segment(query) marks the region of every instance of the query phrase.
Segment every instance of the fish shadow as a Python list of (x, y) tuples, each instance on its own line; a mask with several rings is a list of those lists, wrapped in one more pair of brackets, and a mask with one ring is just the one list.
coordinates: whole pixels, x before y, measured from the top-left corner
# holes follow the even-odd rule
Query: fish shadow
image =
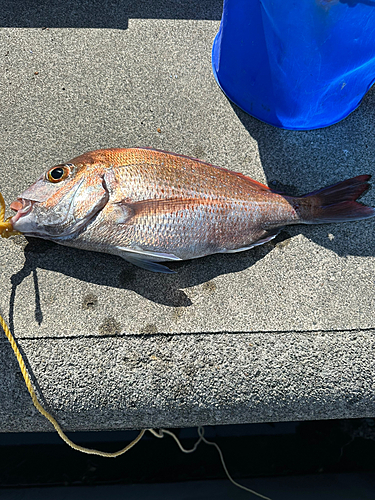
[(28, 242), (24, 248), (25, 260), (24, 265), (21, 270), (14, 274), (11, 279), (12, 289), (10, 308), (12, 312), (16, 289), (27, 276), (32, 275), (34, 284), (35, 296), (35, 319), (40, 325), (43, 319), (37, 274), (38, 268), (59, 273), (89, 283), (113, 288), (131, 290), (143, 297), (156, 303), (174, 307), (188, 307), (193, 304), (183, 289), (206, 283), (209, 290), (211, 280), (220, 275), (239, 272), (252, 266), (265, 257), (277, 244), (281, 244), (291, 237), (289, 231), (281, 231), (279, 235), (271, 242), (248, 251), (234, 254), (219, 254), (189, 261), (167, 264), (176, 273), (166, 274), (154, 273), (137, 267), (116, 256), (64, 247), (49, 241), (21, 236), (16, 237)]
[[(16, 289), (27, 276), (32, 275), (34, 284), (35, 296), (35, 319), (40, 325), (43, 320), (39, 290), (38, 269), (42, 269), (59, 273), (81, 281), (107, 287), (133, 291), (146, 299), (156, 303), (172, 307), (189, 307), (193, 303), (183, 289), (205, 284), (208, 292), (216, 287), (212, 280), (218, 276), (240, 272), (253, 266), (277, 247), (286, 247), (290, 239), (300, 232), (300, 226), (292, 226), (281, 230), (277, 237), (265, 244), (247, 251), (230, 254), (216, 254), (201, 258), (188, 261), (168, 263), (168, 267), (173, 270), (175, 274), (166, 274), (154, 273), (137, 267), (116, 256), (65, 247), (52, 242), (36, 238), (17, 236), (13, 240), (17, 238), (23, 242), (27, 240), (27, 244), (24, 248), (25, 260), (23, 268), (11, 277), (12, 289), (10, 304), (10, 326), (13, 327), (12, 321)], [(345, 254), (347, 247), (346, 243), (335, 242), (335, 249), (337, 253)]]

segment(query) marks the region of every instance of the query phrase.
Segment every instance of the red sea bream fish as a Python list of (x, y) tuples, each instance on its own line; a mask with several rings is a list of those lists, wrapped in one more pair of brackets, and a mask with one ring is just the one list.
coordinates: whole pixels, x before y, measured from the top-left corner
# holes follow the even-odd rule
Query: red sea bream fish
[(375, 209), (355, 201), (368, 187), (369, 175), (361, 175), (303, 196), (293, 197), (274, 192), (266, 186), (246, 176), (184, 156), (146, 148), (106, 149), (86, 153), (66, 163), (52, 167), (10, 205), (17, 212), (10, 221), (14, 229), (28, 236), (40, 237), (63, 245), (118, 255), (138, 266), (155, 272), (173, 272), (161, 263), (197, 258), (216, 253), (227, 253), (243, 251), (264, 243), (275, 237), (283, 226), (294, 224), (315, 224), (358, 220), (374, 217)]

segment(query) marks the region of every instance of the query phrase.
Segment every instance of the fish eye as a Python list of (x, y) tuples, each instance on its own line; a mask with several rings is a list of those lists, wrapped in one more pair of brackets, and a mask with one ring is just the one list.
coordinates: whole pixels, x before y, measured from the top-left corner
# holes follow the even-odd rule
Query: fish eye
[(47, 180), (53, 183), (57, 183), (63, 180), (68, 176), (70, 171), (67, 165), (59, 165), (54, 167), (48, 171), (46, 176)]

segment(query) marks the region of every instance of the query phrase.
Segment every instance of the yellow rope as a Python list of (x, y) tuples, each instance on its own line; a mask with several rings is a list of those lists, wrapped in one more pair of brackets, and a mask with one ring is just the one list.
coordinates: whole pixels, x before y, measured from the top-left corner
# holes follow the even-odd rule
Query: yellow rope
[(233, 479), (228, 470), (224, 460), (223, 454), (220, 448), (217, 444), (213, 442), (208, 440), (204, 435), (204, 427), (199, 426), (197, 430), (198, 430), (199, 439), (195, 443), (191, 449), (185, 449), (175, 434), (170, 431), (166, 429), (159, 429), (159, 433), (153, 429), (148, 429), (148, 431), (158, 438), (163, 438), (165, 434), (170, 435), (175, 441), (182, 452), (187, 454), (195, 452), (199, 444), (203, 442), (208, 445), (214, 446), (218, 452), (224, 471), (228, 478), (231, 483), (237, 487), (246, 491), (265, 500), (271, 500), (270, 498), (240, 484)]
[(80, 446), (71, 441), (65, 434), (56, 420), (49, 412), (45, 410), (39, 402), (33, 388), (23, 359), (15, 340), (2, 316), (0, 314), (0, 323), (17, 359), (23, 377), (27, 388), (33, 403), (37, 410), (47, 419), (48, 419), (64, 442), (74, 449), (88, 454), (97, 455), (104, 457), (109, 457), (113, 458), (123, 454), (131, 448), (143, 437), (145, 430), (141, 430), (137, 437), (132, 442), (122, 449), (116, 452), (105, 452)]
[[(25, 363), (14, 338), (1, 314), (0, 316), (0, 323), (17, 359), (23, 377), (27, 388), (33, 403), (36, 408), (53, 426), (62, 440), (72, 448), (76, 450), (89, 454), (113, 458), (122, 455), (135, 445), (143, 436), (146, 430), (141, 430), (136, 438), (124, 448), (116, 452), (105, 452), (80, 446), (71, 441), (65, 434), (56, 420), (39, 402), (36, 394), (32, 386), (30, 378), (27, 372)], [(0, 233), (2, 237), (8, 237), (14, 234), (21, 234), (13, 230), (12, 224), (8, 221), (4, 221), (5, 213), (5, 203), (3, 197), (0, 192)]]
[(0, 194), (0, 221), (4, 221), (5, 215), (5, 202), (3, 197), (1, 193)]

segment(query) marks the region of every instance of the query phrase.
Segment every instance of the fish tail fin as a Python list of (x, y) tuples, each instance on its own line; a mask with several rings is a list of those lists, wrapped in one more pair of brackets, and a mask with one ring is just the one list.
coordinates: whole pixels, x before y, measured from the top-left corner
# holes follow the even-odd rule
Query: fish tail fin
[(362, 194), (368, 190), (370, 186), (368, 183), (371, 177), (370, 175), (361, 175), (336, 184), (310, 193), (302, 197), (294, 198), (293, 202), (300, 213), (300, 222), (307, 224), (313, 224), (352, 221), (370, 218), (375, 216), (375, 209), (356, 201)]

